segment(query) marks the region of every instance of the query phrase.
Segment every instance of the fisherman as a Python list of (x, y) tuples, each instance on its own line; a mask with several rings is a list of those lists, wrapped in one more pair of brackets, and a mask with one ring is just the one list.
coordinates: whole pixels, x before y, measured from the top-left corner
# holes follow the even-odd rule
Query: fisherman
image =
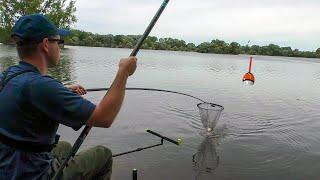
[[(84, 125), (106, 128), (111, 126), (121, 107), (124, 97), (127, 79), (136, 71), (137, 58), (132, 57), (121, 59), (116, 76), (108, 92), (97, 106), (80, 96), (87, 92), (83, 87), (78, 85), (67, 88), (60, 82), (47, 75), (48, 67), (57, 65), (60, 60), (60, 47), (64, 42), (61, 37), (71, 34), (67, 30), (59, 29), (42, 14), (34, 14), (21, 17), (15, 24), (12, 31), (12, 36), (16, 42), (18, 55), (21, 60), (18, 65), (12, 66), (0, 74), (0, 179), (51, 179), (55, 174), (71, 149), (71, 145), (66, 142), (57, 142), (56, 134), (59, 124), (63, 124), (72, 128), (77, 131)], [(110, 150), (102, 145), (78, 153), (70, 162), (63, 172), (62, 179), (110, 179), (112, 168), (112, 155)]]

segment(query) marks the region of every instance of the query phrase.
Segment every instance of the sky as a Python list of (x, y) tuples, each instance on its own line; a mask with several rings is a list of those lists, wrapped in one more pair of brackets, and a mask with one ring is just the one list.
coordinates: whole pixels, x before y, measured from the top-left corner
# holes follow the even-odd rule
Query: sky
[[(171, 37), (185, 40), (187, 42), (191, 42), (197, 45), (202, 42), (210, 42), (214, 39), (220, 39), (229, 42), (235, 41), (245, 46), (250, 39), (251, 44), (266, 45), (273, 43), (282, 46), (289, 46), (303, 50), (307, 50), (314, 51), (320, 47), (320, 0), (171, 0), (150, 35), (160, 37)], [(76, 5), (77, 9), (76, 14), (78, 21), (74, 25), (75, 28), (82, 30), (100, 34), (118, 34), (133, 35), (142, 34), (161, 4), (163, 0), (77, 0)]]

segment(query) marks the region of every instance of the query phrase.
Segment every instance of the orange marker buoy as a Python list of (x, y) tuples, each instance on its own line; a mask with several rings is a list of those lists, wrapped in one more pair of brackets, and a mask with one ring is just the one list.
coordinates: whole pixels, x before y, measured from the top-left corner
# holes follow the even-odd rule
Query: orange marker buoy
[(243, 80), (244, 83), (249, 85), (253, 85), (255, 81), (254, 75), (251, 73), (251, 70), (253, 57), (251, 55), (250, 59), (249, 70), (249, 72), (244, 75)]

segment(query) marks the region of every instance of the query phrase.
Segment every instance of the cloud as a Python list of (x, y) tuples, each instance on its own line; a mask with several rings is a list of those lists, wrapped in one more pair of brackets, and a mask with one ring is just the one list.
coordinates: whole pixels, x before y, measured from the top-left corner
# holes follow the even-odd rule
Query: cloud
[[(204, 41), (210, 41), (217, 38), (225, 40), (229, 42), (236, 41), (244, 43), (251, 39), (253, 44), (266, 44), (273, 43), (285, 46), (290, 46), (305, 50), (314, 50), (320, 46), (320, 0), (306, 0), (302, 1), (294, 0), (219, 0), (171, 0), (167, 8), (159, 20), (151, 34), (160, 37), (172, 37), (186, 40), (197, 44)], [(76, 4), (78, 21), (75, 26), (76, 28), (101, 34), (141, 34), (144, 30), (159, 7), (162, 2), (161, 0), (115, 0), (78, 0)]]

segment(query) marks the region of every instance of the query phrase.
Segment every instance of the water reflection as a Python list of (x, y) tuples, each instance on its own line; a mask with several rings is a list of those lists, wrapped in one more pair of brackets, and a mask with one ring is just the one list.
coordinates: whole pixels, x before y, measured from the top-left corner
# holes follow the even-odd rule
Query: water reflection
[(9, 67), (14, 65), (18, 63), (18, 58), (16, 57), (10, 56), (6, 56), (4, 57), (0, 57), (0, 72), (1, 72), (5, 70)]
[(59, 65), (54, 67), (49, 68), (49, 70), (48, 74), (61, 82), (66, 85), (74, 84), (75, 82), (76, 77), (74, 72), (75, 72), (74, 60), (73, 60), (72, 56), (69, 55), (71, 54), (63, 54), (61, 57), (61, 59)]
[(216, 148), (218, 144), (218, 138), (216, 137), (206, 137), (202, 142), (198, 148), (198, 152), (194, 154), (192, 160), (193, 166), (196, 173), (196, 178), (194, 179), (198, 180), (211, 179), (213, 174), (218, 167), (220, 162), (220, 159), (218, 154)]

